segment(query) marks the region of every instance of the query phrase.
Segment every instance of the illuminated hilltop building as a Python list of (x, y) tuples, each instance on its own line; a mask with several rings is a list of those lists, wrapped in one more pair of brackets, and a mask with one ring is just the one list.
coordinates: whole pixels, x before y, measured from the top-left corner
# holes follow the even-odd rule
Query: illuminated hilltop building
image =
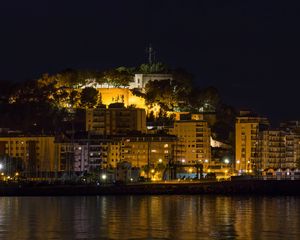
[(138, 89), (142, 92), (145, 92), (145, 88), (147, 83), (151, 81), (171, 80), (172, 82), (173, 78), (172, 74), (168, 74), (160, 73), (162, 74), (157, 73), (153, 73), (151, 74), (135, 74), (133, 82), (130, 82), (129, 87), (129, 89)]
[(112, 103), (123, 103), (125, 107), (132, 106), (139, 108), (147, 109), (146, 103), (145, 102), (145, 98), (134, 95), (130, 89), (126, 88), (97, 88), (98, 91), (101, 95), (102, 104), (107, 105), (111, 104)]
[(159, 106), (155, 105), (150, 108), (146, 104), (145, 98), (133, 94), (132, 90), (134, 89), (139, 91), (145, 94), (145, 88), (147, 83), (151, 81), (171, 80), (173, 79), (172, 74), (135, 74), (133, 81), (129, 83), (129, 87), (121, 87), (117, 88), (113, 87), (109, 87), (108, 85), (97, 85), (96, 87), (98, 91), (101, 95), (101, 99), (103, 104), (108, 105), (112, 103), (124, 103), (125, 107), (132, 106), (138, 108), (142, 108), (146, 110), (146, 114), (153, 110), (155, 116), (159, 111)]

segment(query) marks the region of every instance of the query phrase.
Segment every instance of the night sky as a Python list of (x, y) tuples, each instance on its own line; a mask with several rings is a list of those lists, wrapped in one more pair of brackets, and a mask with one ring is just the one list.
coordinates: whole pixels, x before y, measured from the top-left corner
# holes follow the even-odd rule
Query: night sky
[(284, 1), (238, 1), (162, 0), (47, 0), (5, 0), (0, 2), (0, 60), (1, 80), (21, 81), (37, 77), (46, 72), (53, 73), (68, 68), (102, 69), (121, 66), (135, 66), (146, 61), (145, 49), (150, 42), (157, 52), (157, 59), (172, 67), (182, 67), (194, 74), (198, 85), (203, 86), (213, 85), (219, 89), (224, 101), (237, 107), (252, 108), (260, 114), (270, 117), (273, 121), (300, 118), (299, 103), (299, 93), (300, 23), (299, 19), (300, 5), (289, 5)]

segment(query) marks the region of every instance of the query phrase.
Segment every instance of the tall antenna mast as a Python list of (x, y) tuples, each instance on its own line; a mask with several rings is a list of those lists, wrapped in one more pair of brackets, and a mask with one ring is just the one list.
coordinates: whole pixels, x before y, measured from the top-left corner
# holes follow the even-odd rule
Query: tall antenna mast
[(154, 58), (154, 54), (155, 54), (151, 44), (150, 42), (148, 49), (147, 48), (148, 58), (148, 63), (151, 65), (153, 62)]

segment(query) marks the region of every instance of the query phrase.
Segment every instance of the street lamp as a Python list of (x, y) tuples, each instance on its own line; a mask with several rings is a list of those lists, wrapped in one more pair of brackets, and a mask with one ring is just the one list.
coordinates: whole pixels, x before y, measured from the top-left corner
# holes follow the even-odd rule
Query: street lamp
[(231, 166), (228, 164), (230, 164), (230, 161), (227, 157), (226, 159), (225, 157), (224, 162), (226, 165), (225, 174), (225, 178), (227, 178), (228, 177), (229, 167), (230, 166), (231, 169)]

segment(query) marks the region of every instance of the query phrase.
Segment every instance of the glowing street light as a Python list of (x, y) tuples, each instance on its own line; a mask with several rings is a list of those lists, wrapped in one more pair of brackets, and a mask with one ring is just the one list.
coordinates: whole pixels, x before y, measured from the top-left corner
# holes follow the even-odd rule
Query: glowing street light
[(106, 180), (107, 178), (106, 174), (103, 174), (102, 177), (103, 180)]
[(225, 158), (227, 159), (224, 160), (225, 164), (229, 164), (230, 160), (229, 162), (229, 159)]
[(3, 164), (0, 163), (0, 170), (3, 169)]

